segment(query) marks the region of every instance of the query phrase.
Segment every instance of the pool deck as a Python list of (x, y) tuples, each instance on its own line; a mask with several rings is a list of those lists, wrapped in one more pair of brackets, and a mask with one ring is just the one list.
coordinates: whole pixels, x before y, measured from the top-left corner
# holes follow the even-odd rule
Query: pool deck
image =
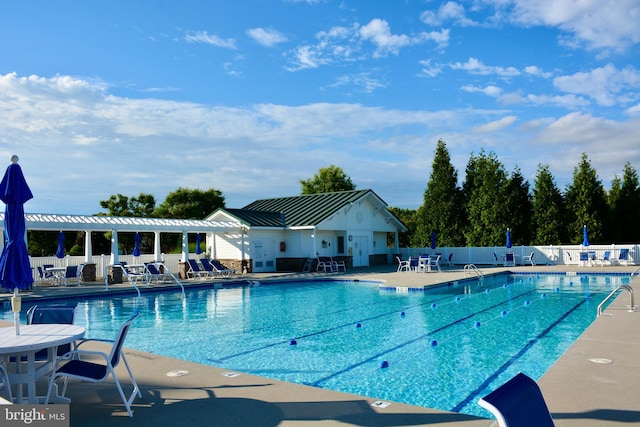
[[(231, 375), (227, 370), (126, 349), (125, 353), (142, 391), (142, 397), (134, 400), (134, 418), (129, 418), (113, 384), (71, 383), (66, 394), (72, 399), (70, 426), (157, 426), (161, 425), (257, 427), (288, 426), (429, 426), (469, 427), (498, 425), (491, 420), (391, 402), (388, 406), (375, 404), (379, 399), (353, 395), (279, 381), (247, 374)], [(538, 381), (557, 427), (588, 427), (640, 425), (640, 399), (637, 394), (640, 383), (640, 312), (628, 312), (629, 294), (621, 291), (607, 309)], [(439, 273), (395, 272), (395, 266), (379, 266), (365, 269), (355, 269), (342, 273), (281, 273), (247, 274), (235, 280), (259, 281), (320, 278), (337, 278), (384, 281), (389, 286), (418, 287), (467, 278), (461, 266), (448, 267)], [(107, 291), (103, 282), (83, 284), (73, 287), (54, 287), (42, 286), (23, 294), (23, 301), (48, 297), (121, 292), (136, 292), (127, 284), (112, 285)], [(512, 267), (508, 268), (479, 266), (484, 275), (506, 270), (534, 272), (633, 272), (638, 266), (589, 267), (567, 266)], [(117, 370), (126, 392), (131, 390), (124, 367), (120, 365)], [(637, 295), (640, 290), (640, 280), (635, 276), (630, 284)], [(202, 283), (196, 279), (183, 282), (186, 287)], [(10, 294), (0, 294), (0, 302), (8, 301)], [(44, 393), (45, 384), (39, 384), (39, 392)], [(10, 326), (10, 322), (0, 321), (0, 325)], [(109, 349), (98, 343), (95, 348)], [(223, 284), (231, 280), (215, 280)]]

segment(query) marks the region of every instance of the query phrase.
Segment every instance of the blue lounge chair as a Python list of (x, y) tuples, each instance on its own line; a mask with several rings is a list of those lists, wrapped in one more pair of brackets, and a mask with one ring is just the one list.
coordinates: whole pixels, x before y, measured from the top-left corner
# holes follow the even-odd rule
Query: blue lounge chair
[(611, 260), (610, 255), (611, 257), (611, 251), (605, 251), (602, 258), (598, 258), (597, 260), (597, 264), (603, 266), (607, 265), (611, 265)]
[(619, 254), (617, 261), (618, 264), (627, 266), (630, 265), (634, 265), (634, 262), (630, 255), (630, 250), (627, 248), (621, 248)]
[(158, 268), (154, 263), (145, 263), (146, 268), (148, 276), (148, 282), (151, 283), (151, 282), (160, 283), (164, 282), (167, 278), (171, 278), (171, 274), (161, 272)]
[(588, 266), (590, 265), (590, 261), (589, 254), (588, 252), (580, 252), (579, 257), (579, 265), (582, 266)]
[(187, 259), (188, 265), (189, 263), (189, 268), (186, 273), (188, 278), (203, 278), (209, 275), (206, 271), (200, 270), (199, 266), (196, 260), (192, 259)]
[[(109, 355), (102, 352), (76, 349), (65, 356), (57, 360), (50, 378), (47, 394), (44, 403), (48, 404), (55, 381), (61, 377), (65, 380), (60, 394), (55, 398), (65, 401), (70, 401), (65, 396), (69, 378), (96, 383), (105, 382), (111, 375), (129, 415), (133, 416), (131, 405), (136, 396), (143, 397), (122, 350), (128, 332), (132, 323), (138, 316), (140, 312), (137, 312), (121, 325), (114, 341)], [(133, 389), (130, 395), (126, 396), (114, 370), (121, 360), (122, 360), (129, 374)], [(104, 358), (104, 364), (92, 361), (82, 360), (83, 356)], [(88, 339), (81, 342), (78, 346), (90, 341), (104, 341)]]
[(529, 256), (524, 256), (522, 259), (522, 264), (528, 263), (532, 266), (535, 266), (534, 257), (535, 252), (531, 252)]
[(199, 260), (203, 268), (204, 272), (206, 272), (206, 277), (214, 278), (219, 275), (218, 274), (214, 269), (212, 265), (208, 259), (203, 258), (203, 259)]
[(236, 274), (236, 270), (232, 269), (230, 269), (222, 265), (218, 260), (212, 259), (210, 261), (215, 270), (222, 276), (225, 277), (229, 277)]
[(554, 423), (538, 386), (534, 380), (522, 373), (518, 374), (494, 391), (479, 400), (479, 405), (492, 413), (496, 418), (500, 427), (553, 427)]

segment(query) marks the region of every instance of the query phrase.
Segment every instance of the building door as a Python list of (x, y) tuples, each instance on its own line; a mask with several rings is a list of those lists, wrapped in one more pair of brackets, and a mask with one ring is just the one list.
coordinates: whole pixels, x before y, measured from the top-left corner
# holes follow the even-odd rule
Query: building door
[(354, 236), (353, 243), (353, 266), (356, 267), (369, 266), (369, 254), (368, 237), (364, 236)]
[(257, 239), (253, 241), (253, 249), (252, 253), (253, 261), (253, 272), (272, 272), (276, 271), (275, 252), (275, 240), (267, 240)]

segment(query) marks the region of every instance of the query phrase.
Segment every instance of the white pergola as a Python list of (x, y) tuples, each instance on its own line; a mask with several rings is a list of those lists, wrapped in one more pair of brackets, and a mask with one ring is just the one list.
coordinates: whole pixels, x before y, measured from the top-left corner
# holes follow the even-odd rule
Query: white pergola
[[(111, 258), (110, 263), (113, 265), (118, 263), (118, 232), (153, 232), (155, 237), (154, 250), (155, 259), (160, 259), (161, 255), (160, 242), (160, 233), (181, 233), (183, 237), (182, 252), (182, 260), (186, 261), (188, 257), (188, 233), (204, 233), (206, 237), (210, 234), (229, 232), (235, 232), (247, 228), (246, 224), (236, 221), (222, 221), (152, 218), (97, 216), (50, 214), (26, 214), (25, 217), (27, 230), (57, 231), (85, 231), (85, 263), (92, 263), (91, 232), (112, 232), (111, 249)], [(0, 213), (0, 227), (4, 227), (4, 213)], [(4, 234), (2, 234), (0, 247), (4, 247)]]

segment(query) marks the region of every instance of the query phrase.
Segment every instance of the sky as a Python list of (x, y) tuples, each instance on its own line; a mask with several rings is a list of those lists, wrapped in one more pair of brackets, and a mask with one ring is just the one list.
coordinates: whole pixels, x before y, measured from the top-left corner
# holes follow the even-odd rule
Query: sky
[(177, 188), (221, 190), (228, 208), (240, 208), (258, 199), (299, 195), (303, 181), (329, 165), (340, 166), (359, 189), (371, 189), (391, 207), (414, 209), (422, 204), (438, 139), (444, 141), (461, 184), (468, 160), (481, 153), (494, 153), (509, 174), (518, 169), (533, 187), (539, 165), (547, 165), (562, 192), (570, 182), (584, 152), (607, 190), (615, 176), (621, 176), (626, 162), (640, 170), (640, 0), (366, 0), (266, 0), (210, 1), (126, 0), (97, 1), (73, 0), (3, 0), (0, 18), (0, 160), (16, 154), (34, 196), (25, 206), (25, 212), (88, 215), (104, 212), (99, 203), (113, 195), (154, 194), (158, 205)]

